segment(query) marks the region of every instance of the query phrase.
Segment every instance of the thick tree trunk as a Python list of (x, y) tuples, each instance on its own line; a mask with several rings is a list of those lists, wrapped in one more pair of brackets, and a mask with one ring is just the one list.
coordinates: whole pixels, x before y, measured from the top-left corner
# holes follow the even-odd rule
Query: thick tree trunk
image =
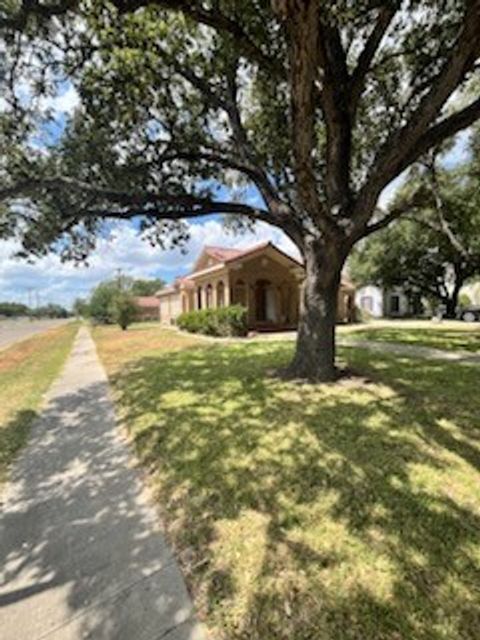
[(453, 290), (451, 294), (445, 301), (445, 317), (448, 319), (455, 319), (457, 309), (460, 290), (463, 284), (463, 280), (457, 280)]
[(306, 275), (302, 291), (302, 297), (295, 357), (286, 371), (289, 376), (321, 381), (333, 381), (339, 376), (335, 364), (335, 332), (338, 294), (343, 264), (343, 259), (334, 254), (329, 256), (320, 251), (311, 250), (305, 254)]

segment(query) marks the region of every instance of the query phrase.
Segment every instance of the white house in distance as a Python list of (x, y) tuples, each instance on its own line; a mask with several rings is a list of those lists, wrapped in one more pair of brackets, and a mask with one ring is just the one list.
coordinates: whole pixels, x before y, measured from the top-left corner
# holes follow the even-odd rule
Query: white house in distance
[(375, 285), (367, 285), (356, 290), (355, 295), (355, 303), (358, 308), (375, 318), (388, 317), (405, 317), (410, 315), (410, 308), (408, 300), (406, 296), (400, 288), (384, 289)]

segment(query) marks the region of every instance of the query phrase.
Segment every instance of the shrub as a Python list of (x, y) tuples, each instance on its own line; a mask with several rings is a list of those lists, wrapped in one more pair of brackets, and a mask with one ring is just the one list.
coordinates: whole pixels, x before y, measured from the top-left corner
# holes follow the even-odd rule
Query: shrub
[(113, 322), (117, 323), (121, 328), (122, 330), (126, 330), (129, 325), (137, 318), (138, 310), (135, 300), (131, 294), (123, 291), (119, 291), (114, 296), (109, 307), (109, 316)]
[(470, 298), (468, 294), (462, 292), (459, 296), (458, 300), (458, 304), (460, 308), (465, 308), (471, 306), (472, 303)]
[(213, 309), (205, 309), (183, 313), (177, 319), (177, 325), (182, 329), (194, 333), (201, 333), (207, 335), (220, 337), (237, 336), (245, 336), (247, 333), (247, 311), (245, 307), (238, 305)]

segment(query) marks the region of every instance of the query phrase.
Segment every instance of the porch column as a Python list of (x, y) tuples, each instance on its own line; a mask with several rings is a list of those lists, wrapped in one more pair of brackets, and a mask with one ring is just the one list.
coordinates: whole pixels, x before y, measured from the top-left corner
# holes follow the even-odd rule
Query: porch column
[(226, 306), (230, 306), (231, 302), (230, 280), (229, 274), (228, 276), (227, 274), (224, 279), (224, 305)]
[(254, 292), (251, 291), (252, 286), (250, 280), (245, 280), (245, 302), (247, 310), (247, 316), (249, 325), (253, 324), (255, 320), (254, 309)]
[(217, 291), (218, 281), (216, 280), (212, 282), (212, 298), (211, 302), (212, 304), (212, 308), (216, 309), (218, 305), (217, 296)]
[(207, 307), (207, 303), (206, 288), (203, 284), (201, 287), (201, 303), (202, 309), (206, 309)]

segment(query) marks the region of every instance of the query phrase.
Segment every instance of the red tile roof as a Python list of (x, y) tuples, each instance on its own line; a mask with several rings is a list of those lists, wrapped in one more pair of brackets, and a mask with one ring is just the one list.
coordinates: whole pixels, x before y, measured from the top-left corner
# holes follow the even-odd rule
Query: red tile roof
[(229, 262), (264, 249), (270, 246), (274, 249), (279, 253), (283, 255), (299, 265), (299, 266), (303, 266), (300, 262), (280, 249), (270, 241), (264, 241), (264, 242), (251, 246), (242, 250), (238, 250), (238, 254), (224, 261)]
[(216, 246), (205, 246), (204, 249), (207, 254), (212, 257), (222, 262), (226, 261), (233, 258), (238, 257), (238, 255), (242, 253), (242, 250), (233, 248), (229, 248)]
[(156, 308), (159, 306), (159, 302), (157, 297), (153, 296), (137, 296), (136, 298), (135, 296), (135, 301), (138, 306), (144, 308)]

